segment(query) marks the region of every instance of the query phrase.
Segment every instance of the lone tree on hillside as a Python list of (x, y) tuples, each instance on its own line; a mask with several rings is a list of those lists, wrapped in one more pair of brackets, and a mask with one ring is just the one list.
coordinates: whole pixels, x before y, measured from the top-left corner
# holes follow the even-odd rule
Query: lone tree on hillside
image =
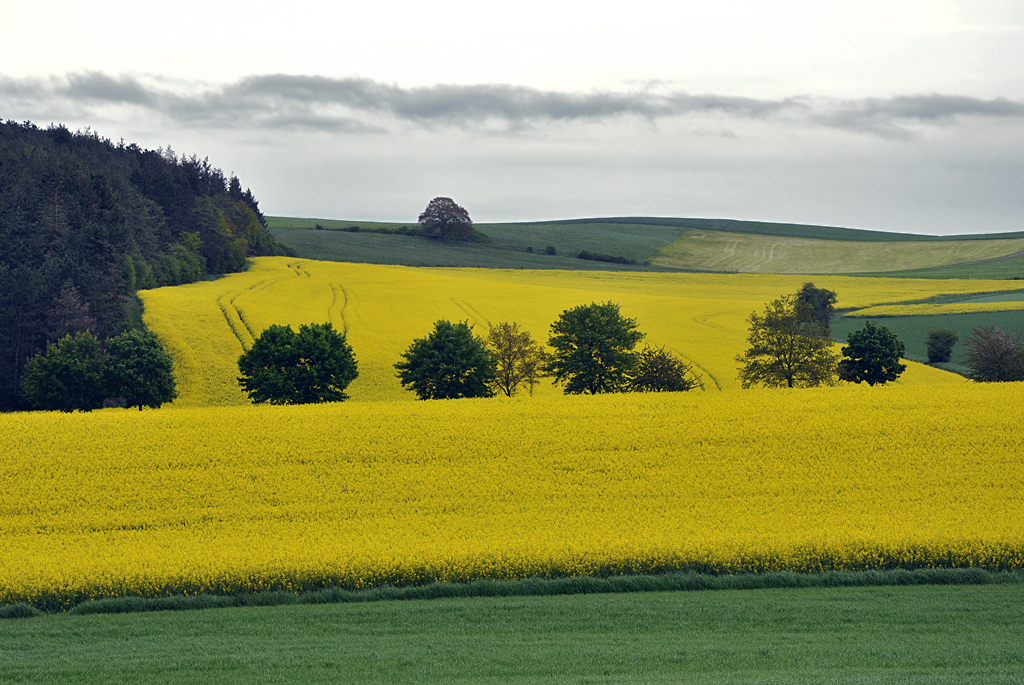
[(401, 356), (403, 360), (394, 364), (403, 387), (414, 392), (420, 400), (489, 397), (494, 394), (492, 388), (496, 381), (495, 362), (487, 352), (484, 342), (474, 335), (468, 322), (453, 324), (445, 319), (435, 322), (435, 329), (426, 338), (416, 339)]
[(943, 329), (929, 330), (927, 336), (927, 351), (929, 364), (944, 363), (949, 362), (951, 358), (953, 348), (959, 339), (958, 335), (955, 331)]
[(422, 232), (429, 237), (449, 241), (470, 240), (476, 233), (472, 221), (467, 211), (448, 197), (435, 197), (429, 203), (418, 219)]
[(965, 343), (968, 350), (965, 361), (970, 371), (968, 377), (977, 382), (1003, 382), (1024, 380), (1024, 347), (1021, 343), (1021, 333), (1010, 334), (993, 325), (988, 327), (974, 327), (972, 336)]
[(750, 347), (735, 359), (742, 364), (738, 377), (745, 389), (759, 384), (768, 387), (806, 387), (834, 384), (839, 356), (832, 350), (832, 342), (825, 328), (811, 316), (808, 305), (799, 303), (796, 295), (786, 295), (768, 304), (763, 316), (753, 312), (748, 319), (750, 326), (748, 341)]
[(70, 412), (75, 410), (88, 411), (102, 407), (106, 394), (104, 379), (106, 358), (100, 343), (89, 331), (66, 335), (58, 341), (48, 343), (46, 353), (37, 355), (26, 365), (21, 382), (22, 392), (33, 405), (40, 409)]
[(636, 365), (639, 355), (632, 350), (644, 336), (637, 328), (636, 320), (621, 316), (618, 304), (608, 302), (603, 304), (581, 305), (563, 312), (552, 325), (548, 345), (556, 350), (544, 367), (545, 372), (553, 376), (556, 383), (564, 383), (565, 394), (621, 392), (628, 390), (629, 375)]
[(521, 384), (527, 383), (531, 396), (534, 387), (543, 373), (542, 366), (547, 356), (538, 343), (533, 340), (529, 332), (520, 330), (518, 323), (504, 322), (490, 327), (485, 341), (488, 353), (494, 362), (496, 375), (493, 386), (510, 397), (514, 395)]
[(907, 367), (899, 361), (905, 352), (905, 346), (888, 327), (868, 321), (862, 330), (850, 332), (847, 337), (849, 343), (842, 348), (843, 358), (838, 365), (838, 375), (841, 380), (858, 383), (866, 382), (871, 386), (895, 380)]
[(704, 387), (700, 377), (692, 374), (692, 367), (665, 350), (664, 347), (656, 348), (646, 347), (640, 353), (635, 367), (629, 378), (629, 389), (634, 392), (669, 392), (688, 391), (698, 387)]
[(821, 324), (825, 330), (827, 334), (831, 335), (831, 321), (836, 317), (835, 305), (838, 297), (834, 291), (816, 287), (813, 282), (806, 282), (796, 294), (798, 306), (803, 307), (803, 311), (808, 312), (811, 319)]
[(272, 325), (263, 332), (249, 351), (242, 354), (238, 361), (240, 375), (238, 381), (254, 403), (267, 403), (280, 405), (318, 403), (342, 401), (348, 398), (345, 389), (358, 375), (356, 359), (343, 334), (336, 332), (331, 323), (301, 325), (298, 334), (288, 326)]
[(107, 388), (110, 393), (121, 398), (126, 407), (137, 407), (140, 411), (145, 407), (158, 408), (164, 403), (171, 401), (177, 397), (176, 384), (173, 374), (173, 361), (171, 355), (164, 350), (155, 334), (149, 331), (129, 330), (107, 341), (108, 357), (106, 367)]

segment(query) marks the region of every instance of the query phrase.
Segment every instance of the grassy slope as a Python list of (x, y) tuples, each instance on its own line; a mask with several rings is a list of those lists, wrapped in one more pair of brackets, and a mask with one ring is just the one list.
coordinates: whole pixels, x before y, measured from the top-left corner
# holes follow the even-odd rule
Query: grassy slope
[[(688, 231), (744, 233), (751, 242), (789, 244), (789, 239), (827, 241), (819, 249), (785, 265), (780, 271), (811, 273), (835, 272), (834, 268), (822, 267), (822, 263), (841, 265), (843, 272), (849, 272), (848, 253), (851, 248), (873, 257), (860, 260), (857, 270), (901, 269), (894, 274), (910, 277), (953, 278), (973, 277), (1004, 278), (1024, 275), (1024, 258), (931, 269), (936, 264), (950, 262), (950, 257), (921, 261), (885, 258), (892, 251), (902, 254), (907, 249), (898, 243), (954, 243), (927, 247), (928, 253), (961, 253), (966, 261), (972, 253), (990, 257), (993, 247), (959, 246), (963, 242), (1024, 238), (1024, 233), (1012, 233), (939, 237), (808, 225), (705, 219), (627, 217), (478, 225), (491, 241), (471, 244), (445, 244), (409, 236), (373, 234), (369, 230), (395, 230), (413, 224), (277, 217), (267, 217), (274, 237), (296, 248), (301, 256), (315, 259), (429, 266), (475, 266), (491, 268), (535, 268), (628, 270), (653, 268), (589, 262), (573, 258), (579, 251), (586, 250), (641, 261), (667, 250)], [(704, 262), (668, 261), (663, 268), (700, 268)], [(557, 256), (542, 254), (548, 245), (556, 247)], [(358, 225), (364, 232), (348, 233), (340, 230)], [(712, 267), (729, 271), (736, 266), (720, 263)], [(927, 271), (904, 269), (908, 267), (930, 267)], [(327, 230), (313, 230), (317, 222)]]
[(670, 244), (658, 248), (649, 256), (650, 262), (664, 266), (702, 270), (737, 271), (747, 273), (806, 273), (847, 274), (862, 272), (889, 272), (941, 266), (1001, 257), (1024, 251), (1024, 239), (1001, 240), (891, 241), (842, 241), (692, 230)]
[(1024, 256), (968, 264), (963, 264), (885, 273), (865, 273), (857, 275), (939, 279), (966, 278), (997, 279), (1024, 279)]
[(85, 616), (57, 615), (0, 624), (0, 683), (217, 682), (307, 683), (370, 682), (592, 683), (763, 682), (1019, 683), (1024, 664), (1024, 586), (992, 585), (740, 591), (456, 599), (358, 604), (229, 609), (197, 612)]

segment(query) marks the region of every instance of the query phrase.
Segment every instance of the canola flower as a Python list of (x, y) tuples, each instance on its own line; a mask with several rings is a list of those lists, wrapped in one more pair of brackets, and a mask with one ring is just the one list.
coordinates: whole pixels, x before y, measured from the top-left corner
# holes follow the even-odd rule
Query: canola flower
[(1009, 301), (1005, 302), (973, 302), (934, 304), (890, 305), (879, 305), (848, 312), (844, 316), (861, 318), (872, 317), (939, 315), (988, 312), (1011, 311), (1024, 309), (1024, 301)]
[(0, 415), (0, 603), (26, 601), (53, 608), (103, 596), (350, 587), (498, 578), (686, 570), (717, 572), (978, 566), (993, 569), (1024, 569), (1024, 384), (965, 384), (843, 387), (802, 390), (405, 402), (370, 402), (290, 407), (219, 407), (136, 412), (115, 409), (87, 414), (36, 413)]
[[(345, 332), (359, 364), (359, 376), (348, 389), (351, 401), (413, 400), (413, 394), (403, 390), (392, 367), (413, 339), (427, 335), (437, 319), (468, 320), (482, 336), (491, 322), (516, 321), (539, 341), (546, 341), (550, 325), (564, 309), (593, 302), (616, 301), (625, 315), (636, 319), (650, 344), (664, 347), (695, 367), (709, 391), (740, 389), (734, 357), (746, 347), (749, 313), (762, 310), (766, 302), (799, 289), (809, 276), (749, 274), (707, 274), (459, 269), (427, 269), (269, 257), (256, 259), (249, 271), (212, 281), (139, 292), (145, 306), (144, 319), (174, 357), (179, 396), (175, 407), (246, 405), (249, 401), (237, 384), (237, 358), (269, 324), (292, 325), (330, 322)], [(921, 299), (944, 293), (974, 293), (1018, 288), (1011, 281), (898, 279), (813, 276), (816, 285), (839, 292), (841, 306), (863, 308), (878, 303)], [(923, 368), (902, 378), (901, 382), (954, 383), (956, 376)], [(539, 396), (558, 396), (562, 391), (545, 380), (535, 390)]]

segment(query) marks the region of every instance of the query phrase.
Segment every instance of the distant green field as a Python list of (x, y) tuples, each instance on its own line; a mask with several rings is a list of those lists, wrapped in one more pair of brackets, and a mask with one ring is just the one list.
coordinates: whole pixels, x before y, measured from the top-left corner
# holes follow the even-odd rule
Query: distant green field
[(965, 359), (966, 349), (965, 343), (971, 336), (974, 327), (995, 325), (1007, 331), (1014, 332), (1024, 330), (1024, 310), (931, 316), (881, 317), (868, 319), (847, 317), (838, 317), (832, 324), (833, 339), (839, 342), (845, 342), (849, 333), (864, 327), (865, 320), (871, 320), (890, 328), (906, 346), (906, 359), (927, 363), (927, 334), (929, 330), (940, 329), (954, 330), (958, 335), (960, 340), (954, 348), (951, 363), (938, 365), (942, 368), (959, 373), (966, 373)]
[(940, 279), (963, 278), (998, 279), (1024, 279), (1024, 256), (1009, 258), (983, 262), (886, 273), (861, 273), (856, 275)]
[[(482, 242), (446, 243), (417, 236), (379, 233), (373, 231), (401, 229), (402, 224), (319, 220), (309, 219), (298, 220), (269, 217), (268, 223), (275, 238), (294, 248), (301, 257), (317, 259), (417, 266), (590, 270), (679, 270), (654, 266), (617, 264), (577, 259), (576, 255), (584, 250), (639, 261), (656, 247), (670, 242), (682, 233), (679, 228), (623, 224), (579, 224), (563, 225), (555, 223), (477, 224), (476, 228), (489, 239)], [(545, 253), (549, 245), (555, 249), (555, 256)], [(354, 225), (360, 227), (360, 232), (349, 232)], [(320, 223), (325, 230), (315, 230), (315, 223)]]
[[(1024, 257), (1000, 258), (1024, 250), (1024, 233), (1014, 233), (941, 237), (808, 225), (708, 219), (625, 217), (476, 225), (489, 239), (479, 243), (443, 243), (414, 236), (381, 233), (415, 229), (415, 222), (394, 223), (304, 218), (266, 217), (272, 234), (306, 258), (420, 266), (450, 266), (496, 268), (623, 270), (748, 271), (815, 274), (836, 273), (932, 278), (1001, 278), (1024, 277)], [(652, 266), (616, 264), (575, 259), (582, 250), (640, 262), (651, 261)], [(548, 245), (555, 249), (555, 256), (544, 253)]]
[(657, 248), (647, 257), (651, 262), (662, 266), (700, 270), (734, 271), (745, 273), (765, 273), (850, 274), (866, 272), (888, 273), (986, 260), (1024, 252), (1024, 238), (991, 240), (905, 241), (843, 241), (696, 230), (690, 230), (670, 244)]
[(56, 615), (0, 622), (0, 683), (307, 683), (839, 683), (1021, 683), (1024, 663), (1024, 585), (932, 586), (619, 594), (427, 600), (88, 616)]

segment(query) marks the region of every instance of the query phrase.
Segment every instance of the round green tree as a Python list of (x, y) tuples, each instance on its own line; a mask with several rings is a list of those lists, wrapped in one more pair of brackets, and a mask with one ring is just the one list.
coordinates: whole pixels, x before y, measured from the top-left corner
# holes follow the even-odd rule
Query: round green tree
[(468, 212), (448, 197), (435, 197), (429, 203), (418, 219), (422, 232), (429, 237), (449, 241), (470, 240), (475, 236), (476, 232)]
[(106, 368), (108, 393), (120, 397), (126, 407), (137, 407), (140, 411), (145, 407), (157, 408), (177, 397), (172, 358), (163, 348), (155, 334), (149, 331), (129, 330), (107, 341), (108, 358)]
[(416, 393), (419, 400), (491, 397), (496, 378), (496, 363), (488, 353), (484, 341), (474, 335), (468, 322), (453, 324), (445, 319), (435, 322), (435, 328), (426, 338), (416, 339), (402, 355), (402, 361), (393, 364), (403, 387)]
[(562, 383), (565, 394), (622, 392), (629, 389), (629, 374), (637, 363), (638, 355), (632, 350), (645, 335), (638, 331), (636, 320), (621, 315), (618, 304), (608, 302), (600, 304), (581, 305), (563, 312), (552, 325), (548, 343), (554, 350), (544, 368), (545, 372), (554, 377), (556, 383)]
[(106, 395), (104, 380), (106, 357), (97, 338), (87, 331), (64, 336), (60, 341), (48, 343), (46, 353), (36, 355), (26, 366), (21, 379), (21, 389), (29, 401), (38, 408), (46, 410), (75, 411), (88, 411), (102, 407)]
[(907, 367), (899, 361), (905, 351), (905, 346), (891, 330), (885, 326), (868, 321), (862, 330), (850, 332), (847, 337), (848, 344), (842, 348), (843, 359), (839, 363), (838, 371), (840, 379), (857, 383), (866, 382), (871, 386), (895, 380)]
[(239, 358), (239, 383), (254, 403), (287, 404), (304, 404), (342, 401), (348, 398), (345, 389), (358, 375), (357, 364), (352, 348), (348, 345), (345, 335), (337, 332), (330, 323), (301, 325), (297, 333), (289, 326), (272, 325), (263, 332), (250, 349)]

